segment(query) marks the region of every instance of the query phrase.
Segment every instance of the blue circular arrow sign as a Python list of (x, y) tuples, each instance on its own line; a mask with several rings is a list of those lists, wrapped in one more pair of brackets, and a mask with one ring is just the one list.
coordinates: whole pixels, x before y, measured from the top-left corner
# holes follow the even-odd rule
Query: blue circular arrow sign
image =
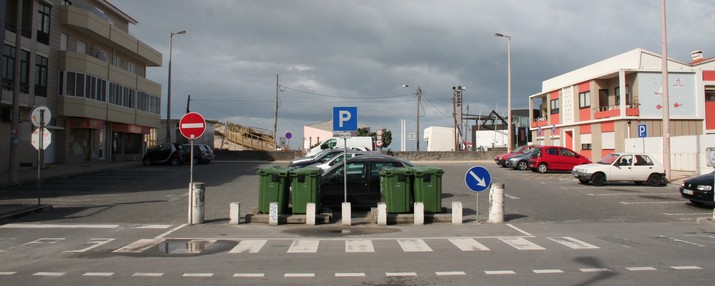
[(472, 191), (477, 192), (481, 192), (485, 190), (490, 187), (491, 181), (491, 176), (489, 172), (483, 167), (479, 166), (474, 166), (467, 171), (465, 175), (465, 183), (468, 188)]

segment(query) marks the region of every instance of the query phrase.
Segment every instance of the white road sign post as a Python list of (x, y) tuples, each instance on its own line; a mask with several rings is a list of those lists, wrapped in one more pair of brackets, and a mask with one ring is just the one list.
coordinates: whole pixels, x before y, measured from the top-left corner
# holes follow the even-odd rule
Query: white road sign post
[[(190, 180), (188, 198), (189, 207), (188, 208), (188, 221), (189, 225), (192, 225), (194, 220), (194, 216), (192, 212), (195, 205), (199, 205), (194, 202), (194, 190), (193, 174), (194, 158), (193, 154), (194, 150), (194, 139), (199, 138), (203, 135), (206, 129), (206, 123), (204, 118), (201, 114), (194, 112), (190, 112), (181, 117), (179, 124), (179, 129), (181, 134), (190, 141)], [(203, 209), (198, 210), (203, 212)], [(203, 217), (202, 215), (198, 217)]]
[(45, 129), (45, 125), (49, 124), (51, 117), (51, 113), (48, 107), (43, 105), (34, 107), (31, 111), (31, 115), (30, 117), (32, 124), (39, 128), (32, 133), (32, 145), (38, 150), (37, 157), (37, 170), (38, 192), (37, 204), (39, 205), (41, 201), (41, 168), (44, 164), (43, 157), (43, 151), (48, 147), (51, 142), (51, 133)]

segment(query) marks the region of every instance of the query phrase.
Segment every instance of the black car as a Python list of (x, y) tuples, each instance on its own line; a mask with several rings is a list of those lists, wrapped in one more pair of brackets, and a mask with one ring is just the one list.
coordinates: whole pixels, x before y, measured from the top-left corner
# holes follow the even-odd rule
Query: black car
[[(347, 160), (347, 200), (351, 203), (351, 207), (358, 208), (366, 208), (375, 207), (381, 199), (380, 188), (380, 178), (378, 171), (384, 167), (409, 167), (414, 166), (410, 163), (390, 156), (380, 155), (364, 155), (351, 158)], [(330, 207), (339, 207), (344, 200), (344, 184), (343, 163), (339, 162), (322, 174), (320, 180), (320, 201), (323, 206)]]
[[(204, 164), (209, 163), (213, 158), (213, 153), (208, 151), (202, 145), (204, 144), (194, 144), (194, 148), (193, 155), (194, 158), (193, 163), (198, 165), (199, 163)], [(191, 144), (182, 144), (182, 160), (187, 163), (189, 163), (191, 158)]]
[(148, 150), (143, 158), (143, 165), (148, 166), (158, 163), (169, 163), (174, 166), (183, 164), (183, 152), (181, 144), (171, 143), (163, 143)]
[(682, 198), (689, 200), (694, 204), (698, 205), (709, 204), (713, 204), (713, 189), (715, 189), (714, 178), (715, 172), (707, 174), (694, 177), (687, 179), (682, 183), (680, 188), (679, 188)]

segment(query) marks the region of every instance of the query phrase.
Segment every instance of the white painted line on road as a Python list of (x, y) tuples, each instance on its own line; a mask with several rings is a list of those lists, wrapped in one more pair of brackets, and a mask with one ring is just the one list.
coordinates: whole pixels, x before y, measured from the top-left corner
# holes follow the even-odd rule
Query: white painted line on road
[(64, 241), (66, 238), (41, 238), (36, 240), (25, 243), (19, 246), (15, 247), (16, 248), (24, 246), (28, 246), (34, 244), (54, 244), (60, 241)]
[(677, 201), (673, 202), (671, 201), (665, 202), (661, 202), (655, 201), (657, 202), (648, 201), (650, 202), (620, 202), (621, 204), (628, 205), (647, 204), (684, 204), (684, 202), (682, 201)]
[(135, 273), (131, 276), (136, 277), (161, 277), (165, 274), (163, 273), (147, 273), (137, 272), (139, 273)]
[(16, 274), (18, 272), (0, 272), (0, 276), (8, 276)]
[(406, 252), (432, 252), (433, 250), (428, 246), (424, 240), (420, 239), (397, 239), (397, 241), (405, 253)]
[(669, 237), (664, 235), (656, 235), (655, 238), (665, 238), (670, 240), (674, 242), (682, 243), (694, 246), (703, 247), (705, 247), (705, 245), (700, 244), (683, 240), (676, 238)]
[(438, 276), (463, 276), (467, 274), (463, 271), (443, 271), (441, 272), (436, 272), (434, 273)]
[(172, 226), (173, 225), (164, 225), (156, 224), (154, 225), (144, 225), (135, 227), (133, 228), (140, 229), (166, 229)]
[(708, 215), (712, 215), (712, 212), (707, 212), (709, 213), (664, 213), (665, 215), (670, 216), (688, 216), (692, 215), (697, 216)]
[(501, 237), (500, 240), (509, 245), (519, 250), (544, 250), (546, 249), (532, 242), (525, 239), (526, 238), (514, 237)]
[(680, 193), (607, 193), (603, 194), (605, 193), (592, 194), (590, 193), (586, 195), (593, 196), (642, 196), (646, 195), (651, 196), (663, 195), (674, 196), (680, 196)]
[(184, 227), (188, 225), (189, 224), (184, 224), (177, 226), (177, 227), (166, 232), (154, 238), (162, 238)]
[(213, 277), (214, 273), (185, 273), (181, 276), (184, 277), (195, 277), (204, 278)]
[(292, 244), (288, 250), (287, 253), (316, 253), (318, 249), (320, 240), (294, 240)]
[(82, 249), (74, 250), (70, 250), (64, 251), (62, 252), (77, 253), (82, 253), (100, 246), (115, 240), (114, 238), (92, 238), (85, 244), (89, 244), (91, 245), (87, 247)]
[(267, 240), (241, 240), (231, 251), (230, 249), (229, 253), (258, 253), (267, 242)]
[(103, 229), (118, 228), (120, 225), (112, 224), (30, 224), (19, 223), (13, 224), (0, 225), (0, 228), (10, 228), (33, 229), (48, 229), (52, 228), (69, 229)]
[(534, 269), (536, 270), (531, 270), (536, 274), (557, 274), (564, 273), (562, 270), (558, 269)]
[(345, 243), (345, 252), (350, 253), (370, 253), (375, 252), (373, 244), (371, 240), (346, 240)]
[(516, 200), (520, 199), (519, 197), (513, 196), (508, 194), (504, 194), (505, 197)]
[(671, 266), (672, 269), (677, 270), (702, 270), (703, 268), (696, 266)]
[(265, 275), (265, 273), (236, 273), (232, 275), (234, 276), (232, 277), (249, 278), (263, 278)]
[(94, 277), (109, 277), (115, 274), (112, 272), (88, 272), (86, 273), (85, 273), (81, 276)]
[(113, 251), (113, 253), (140, 253), (164, 241), (164, 239), (140, 239), (130, 244), (120, 248)]
[(626, 267), (627, 270), (632, 271), (656, 271), (657, 269), (653, 267)]
[(551, 240), (558, 243), (568, 247), (572, 249), (599, 249), (599, 247), (585, 242), (571, 237), (547, 237), (547, 239)]
[(286, 278), (311, 278), (315, 277), (315, 273), (285, 273), (284, 276)]
[(598, 272), (607, 272), (611, 271), (610, 269), (606, 268), (581, 268), (580, 271), (585, 273)]
[(516, 274), (515, 271), (509, 270), (494, 270), (492, 271), (483, 271), (488, 275), (511, 275)]
[(462, 251), (489, 251), (490, 249), (474, 239), (449, 239), (450, 242), (457, 247)]
[(525, 235), (526, 236), (530, 237), (534, 237), (533, 235), (525, 231), (518, 228), (511, 224), (506, 224), (506, 225), (519, 232)]
[(417, 276), (417, 273), (415, 272), (386, 272), (385, 275), (387, 277), (412, 277)]
[(34, 273), (33, 276), (45, 276), (54, 277), (58, 277), (62, 276), (66, 274), (65, 272), (36, 272), (38, 273)]
[(364, 273), (335, 273), (335, 277), (366, 277), (366, 274)]

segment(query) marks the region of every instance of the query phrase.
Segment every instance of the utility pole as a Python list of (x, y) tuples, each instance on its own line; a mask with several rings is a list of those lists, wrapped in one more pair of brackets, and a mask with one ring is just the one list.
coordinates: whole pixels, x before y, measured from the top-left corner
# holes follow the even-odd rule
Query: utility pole
[(666, 0), (661, 0), (662, 40), (662, 94), (663, 116), (662, 132), (663, 134), (663, 164), (666, 174), (666, 179), (670, 180), (671, 176), (670, 151), (669, 116), (669, 91), (668, 68), (667, 43), (666, 18)]
[(186, 109), (186, 113), (189, 113), (190, 111), (190, 95), (189, 93), (187, 100)]
[(274, 140), (274, 144), (277, 148), (278, 144), (278, 141), (276, 137), (277, 133), (278, 112), (279, 102), (278, 102), (279, 82), (279, 76), (280, 75), (276, 74), (276, 78), (275, 99), (275, 108), (274, 123), (273, 136)]
[(24, 1), (16, 1), (17, 5), (17, 12), (16, 29), (15, 33), (16, 37), (15, 44), (14, 75), (13, 84), (13, 93), (11, 115), (10, 145), (9, 164), (9, 181), (12, 185), (18, 183), (18, 171), (19, 167), (18, 158), (18, 154), (19, 134), (18, 134), (20, 118), (19, 105), (21, 69), (21, 68), (22, 36), (22, 6)]
[(419, 123), (420, 115), (420, 109), (422, 92), (419, 86), (417, 86), (416, 93), (417, 101), (416, 122), (416, 151), (419, 152), (420, 150), (420, 127)]

